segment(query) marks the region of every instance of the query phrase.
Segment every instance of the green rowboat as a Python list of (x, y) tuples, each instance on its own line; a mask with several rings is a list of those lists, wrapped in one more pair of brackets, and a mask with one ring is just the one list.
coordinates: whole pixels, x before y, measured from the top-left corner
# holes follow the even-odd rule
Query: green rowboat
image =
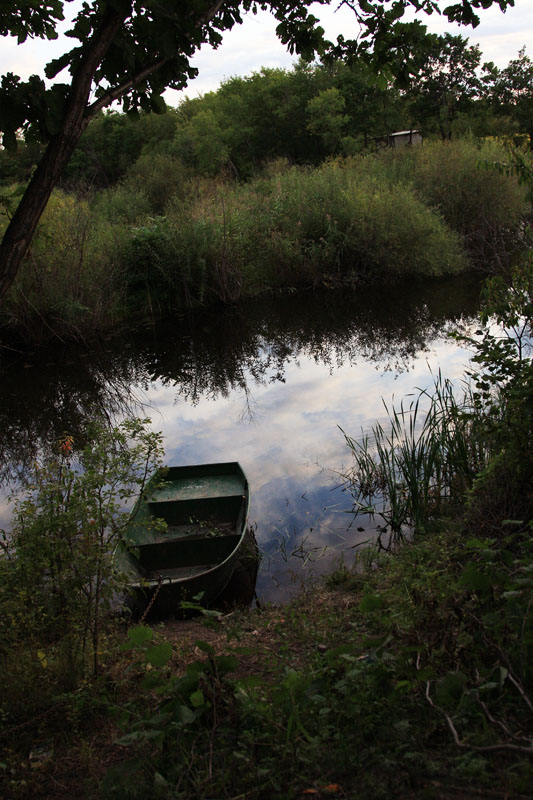
[(237, 461), (213, 464), (177, 467), (172, 466), (155, 473), (147, 484), (132, 513), (132, 523), (127, 530), (124, 544), (117, 550), (117, 567), (127, 575), (132, 611), (136, 614), (142, 613), (154, 599), (156, 613), (171, 614), (179, 609), (179, 603), (201, 594), (201, 603), (206, 606), (220, 595), (230, 580), (246, 533), (249, 502), (249, 486), (243, 471)]

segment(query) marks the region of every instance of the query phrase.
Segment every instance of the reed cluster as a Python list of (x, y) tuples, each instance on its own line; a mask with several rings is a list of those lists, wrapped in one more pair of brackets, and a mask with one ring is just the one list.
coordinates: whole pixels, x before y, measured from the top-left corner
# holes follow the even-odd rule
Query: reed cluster
[(386, 425), (376, 424), (369, 433), (357, 439), (344, 435), (354, 457), (354, 466), (346, 477), (353, 496), (355, 511), (380, 515), (388, 544), (397, 542), (408, 531), (412, 534), (423, 531), (440, 519), (460, 510), (468, 527), (498, 537), (509, 522), (530, 525), (533, 512), (530, 479), (533, 468), (532, 452), (531, 399), (532, 372), (531, 353), (531, 329), (533, 305), (533, 258), (531, 253), (526, 261), (514, 269), (509, 284), (498, 275), (485, 284), (480, 320), (483, 326), (473, 336), (454, 334), (474, 349), (472, 364), (462, 389), (438, 374), (431, 391), (423, 390), (410, 402), (402, 401), (399, 406), (385, 406), (388, 417)]
[(491, 443), (478, 434), (484, 419), (483, 410), (474, 399), (472, 388), (466, 385), (460, 389), (439, 373), (431, 390), (422, 389), (414, 399), (401, 401), (398, 406), (384, 403), (388, 421), (385, 425), (378, 423), (359, 439), (344, 435), (354, 458), (354, 465), (346, 476), (353, 496), (355, 513), (371, 513), (381, 518), (382, 540), (389, 545), (416, 531), (421, 533), (435, 519), (454, 510), (464, 502), (465, 494), (471, 489), (476, 476), (486, 464), (491, 454)]
[(457, 142), (427, 144), (423, 147), (332, 160), (315, 168), (291, 166), (281, 159), (244, 184), (227, 175), (211, 179), (194, 177), (177, 159), (167, 154), (141, 155), (119, 183), (103, 191), (72, 194), (57, 189), (44, 214), (31, 251), (2, 309), (2, 322), (33, 339), (52, 336), (83, 338), (130, 321), (221, 302), (226, 303), (273, 290), (347, 283), (378, 285), (417, 276), (452, 274), (482, 264), (484, 268), (505, 268), (523, 237), (522, 225), (529, 209), (525, 190), (516, 178), (489, 167), (505, 160), (505, 153), (493, 143)]

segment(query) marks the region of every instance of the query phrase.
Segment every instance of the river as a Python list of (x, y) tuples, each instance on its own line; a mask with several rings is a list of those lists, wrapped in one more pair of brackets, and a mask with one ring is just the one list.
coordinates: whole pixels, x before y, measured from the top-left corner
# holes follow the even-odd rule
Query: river
[(131, 331), (87, 347), (58, 345), (33, 352), (2, 349), (2, 388), (0, 394), (0, 527), (9, 527), (9, 496), (26, 464), (68, 432), (74, 434), (95, 409), (116, 420), (129, 413), (151, 417), (153, 427), (163, 433), (167, 463), (178, 464), (239, 460), (248, 477), (252, 493), (250, 516), (263, 555), (256, 592), (262, 601), (283, 601), (302, 585), (344, 558), (350, 564), (359, 545), (375, 535), (377, 521), (353, 516), (351, 498), (343, 486), (342, 473), (350, 467), (350, 454), (340, 429), (354, 437), (385, 417), (384, 402), (430, 386), (437, 371), (453, 379), (461, 379), (469, 355), (446, 335), (459, 325), (470, 325), (477, 308), (479, 285), (473, 277), (461, 277), (381, 290), (330, 290), (276, 295)]

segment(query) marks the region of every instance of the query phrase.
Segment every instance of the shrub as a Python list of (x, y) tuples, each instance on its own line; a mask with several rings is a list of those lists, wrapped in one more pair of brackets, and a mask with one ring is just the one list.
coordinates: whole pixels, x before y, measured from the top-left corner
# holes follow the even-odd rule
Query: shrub
[(437, 275), (462, 269), (467, 266), (457, 236), (446, 228), (440, 217), (424, 206), (407, 186), (397, 186), (394, 192), (370, 179), (363, 181), (341, 162), (333, 162), (317, 170), (298, 168), (268, 174), (245, 185), (211, 186), (211, 193), (198, 199), (189, 211), (170, 205), (167, 210), (163, 240), (160, 228), (142, 231), (143, 246), (149, 247), (140, 258), (144, 271), (147, 263), (156, 263), (159, 271), (165, 269), (170, 285), (187, 292), (186, 299), (215, 297), (227, 302), (271, 288), (296, 286), (355, 277), (361, 279), (393, 279), (402, 274)]
[(101, 191), (95, 197), (91, 205), (92, 213), (101, 220), (110, 221), (115, 224), (125, 225), (136, 224), (150, 215), (151, 207), (149, 199), (142, 186), (126, 186), (121, 183), (112, 188)]
[(120, 247), (121, 231), (114, 228), (110, 223), (91, 214), (89, 202), (57, 190), (52, 196), (43, 215), (30, 251), (21, 268), (6, 302), (5, 310), (17, 318), (19, 329), (32, 338), (67, 335), (76, 338), (110, 326), (116, 318), (121, 300), (122, 270), (120, 263)]
[(465, 247), (478, 265), (491, 266), (506, 260), (508, 251), (512, 248), (522, 221), (528, 212), (527, 191), (514, 177), (503, 174), (490, 165), (509, 161), (509, 153), (498, 142), (465, 140), (451, 142), (431, 142), (421, 147), (399, 152), (391, 151), (367, 160), (365, 169), (371, 172), (375, 170), (394, 183), (409, 181), (418, 197), (427, 205), (440, 213), (448, 225), (461, 236)]
[(141, 192), (146, 196), (149, 206), (149, 213), (157, 215), (163, 213), (170, 199), (176, 197), (184, 199), (188, 191), (187, 187), (190, 176), (190, 172), (181, 161), (168, 155), (157, 153), (143, 154), (137, 160), (128, 170), (122, 182), (121, 190), (127, 193), (135, 194)]
[(188, 181), (189, 173), (180, 160), (162, 152), (141, 156), (121, 184), (90, 199), (55, 191), (41, 220), (35, 242), (4, 308), (31, 337), (55, 334), (81, 337), (108, 326), (127, 314), (157, 316), (170, 310), (217, 302), (226, 302), (278, 288), (354, 282), (385, 282), (415, 276), (437, 276), (469, 269), (473, 258), (505, 262), (522, 237), (521, 223), (527, 210), (526, 193), (517, 178), (486, 166), (503, 156), (497, 145), (459, 142), (432, 144), (407, 150), (333, 160), (315, 169), (288, 166), (286, 162), (273, 162), (263, 174), (245, 184), (219, 178)]
[[(14, 502), (12, 531), (2, 537), (0, 553), (0, 598), (4, 612), (0, 620), (0, 652), (5, 670), (18, 675), (21, 655), (29, 671), (49, 680), (52, 672), (59, 691), (72, 689), (83, 676), (97, 673), (104, 611), (108, 612), (113, 601), (118, 608), (117, 593), (123, 585), (114, 565), (113, 553), (131, 518), (123, 508), (142, 492), (149, 474), (161, 464), (162, 452), (161, 437), (147, 429), (148, 420), (126, 420), (114, 429), (99, 419), (88, 423), (85, 443), (75, 455), (73, 437), (66, 437), (57, 445), (57, 452), (44, 456), (34, 464), (20, 495)], [(25, 679), (20, 685), (11, 684), (11, 711), (27, 703)], [(34, 696), (30, 705), (40, 702)]]

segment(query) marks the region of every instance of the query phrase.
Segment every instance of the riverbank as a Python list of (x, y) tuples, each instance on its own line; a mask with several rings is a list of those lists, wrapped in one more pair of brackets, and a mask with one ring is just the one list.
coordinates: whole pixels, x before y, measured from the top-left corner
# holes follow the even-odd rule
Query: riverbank
[(43, 216), (31, 252), (2, 307), (0, 323), (5, 333), (14, 332), (32, 344), (56, 338), (86, 340), (121, 327), (131, 327), (190, 309), (234, 303), (241, 298), (306, 287), (350, 285), (378, 287), (419, 277), (451, 275), (476, 267), (505, 271), (522, 244), (522, 226), (530, 211), (525, 189), (514, 176), (491, 166), (508, 161), (508, 154), (498, 143), (467, 141), (426, 143), (423, 147), (331, 160), (316, 168), (295, 167), (282, 160), (269, 165), (256, 178), (240, 183), (228, 177), (191, 179), (175, 172), (170, 156), (154, 158), (149, 172), (132, 170), (118, 185), (96, 192), (54, 193)]
[[(17, 731), (19, 746), (4, 754), (3, 795), (7, 798), (121, 797), (226, 798), (403, 798), (531, 797), (532, 760), (528, 733), (531, 717), (520, 679), (505, 660), (518, 646), (513, 633), (495, 619), (510, 621), (510, 601), (501, 590), (495, 598), (464, 582), (475, 549), (467, 550), (457, 523), (448, 523), (388, 555), (370, 551), (361, 555), (357, 569), (339, 568), (326, 582), (305, 590), (289, 605), (223, 615), (207, 627), (196, 620), (155, 625), (150, 645), (173, 647), (168, 663), (156, 667), (144, 646), (108, 658), (104, 679), (59, 699), (53, 711)], [(505, 558), (492, 565), (510, 575)], [(129, 639), (123, 629), (107, 642)]]

